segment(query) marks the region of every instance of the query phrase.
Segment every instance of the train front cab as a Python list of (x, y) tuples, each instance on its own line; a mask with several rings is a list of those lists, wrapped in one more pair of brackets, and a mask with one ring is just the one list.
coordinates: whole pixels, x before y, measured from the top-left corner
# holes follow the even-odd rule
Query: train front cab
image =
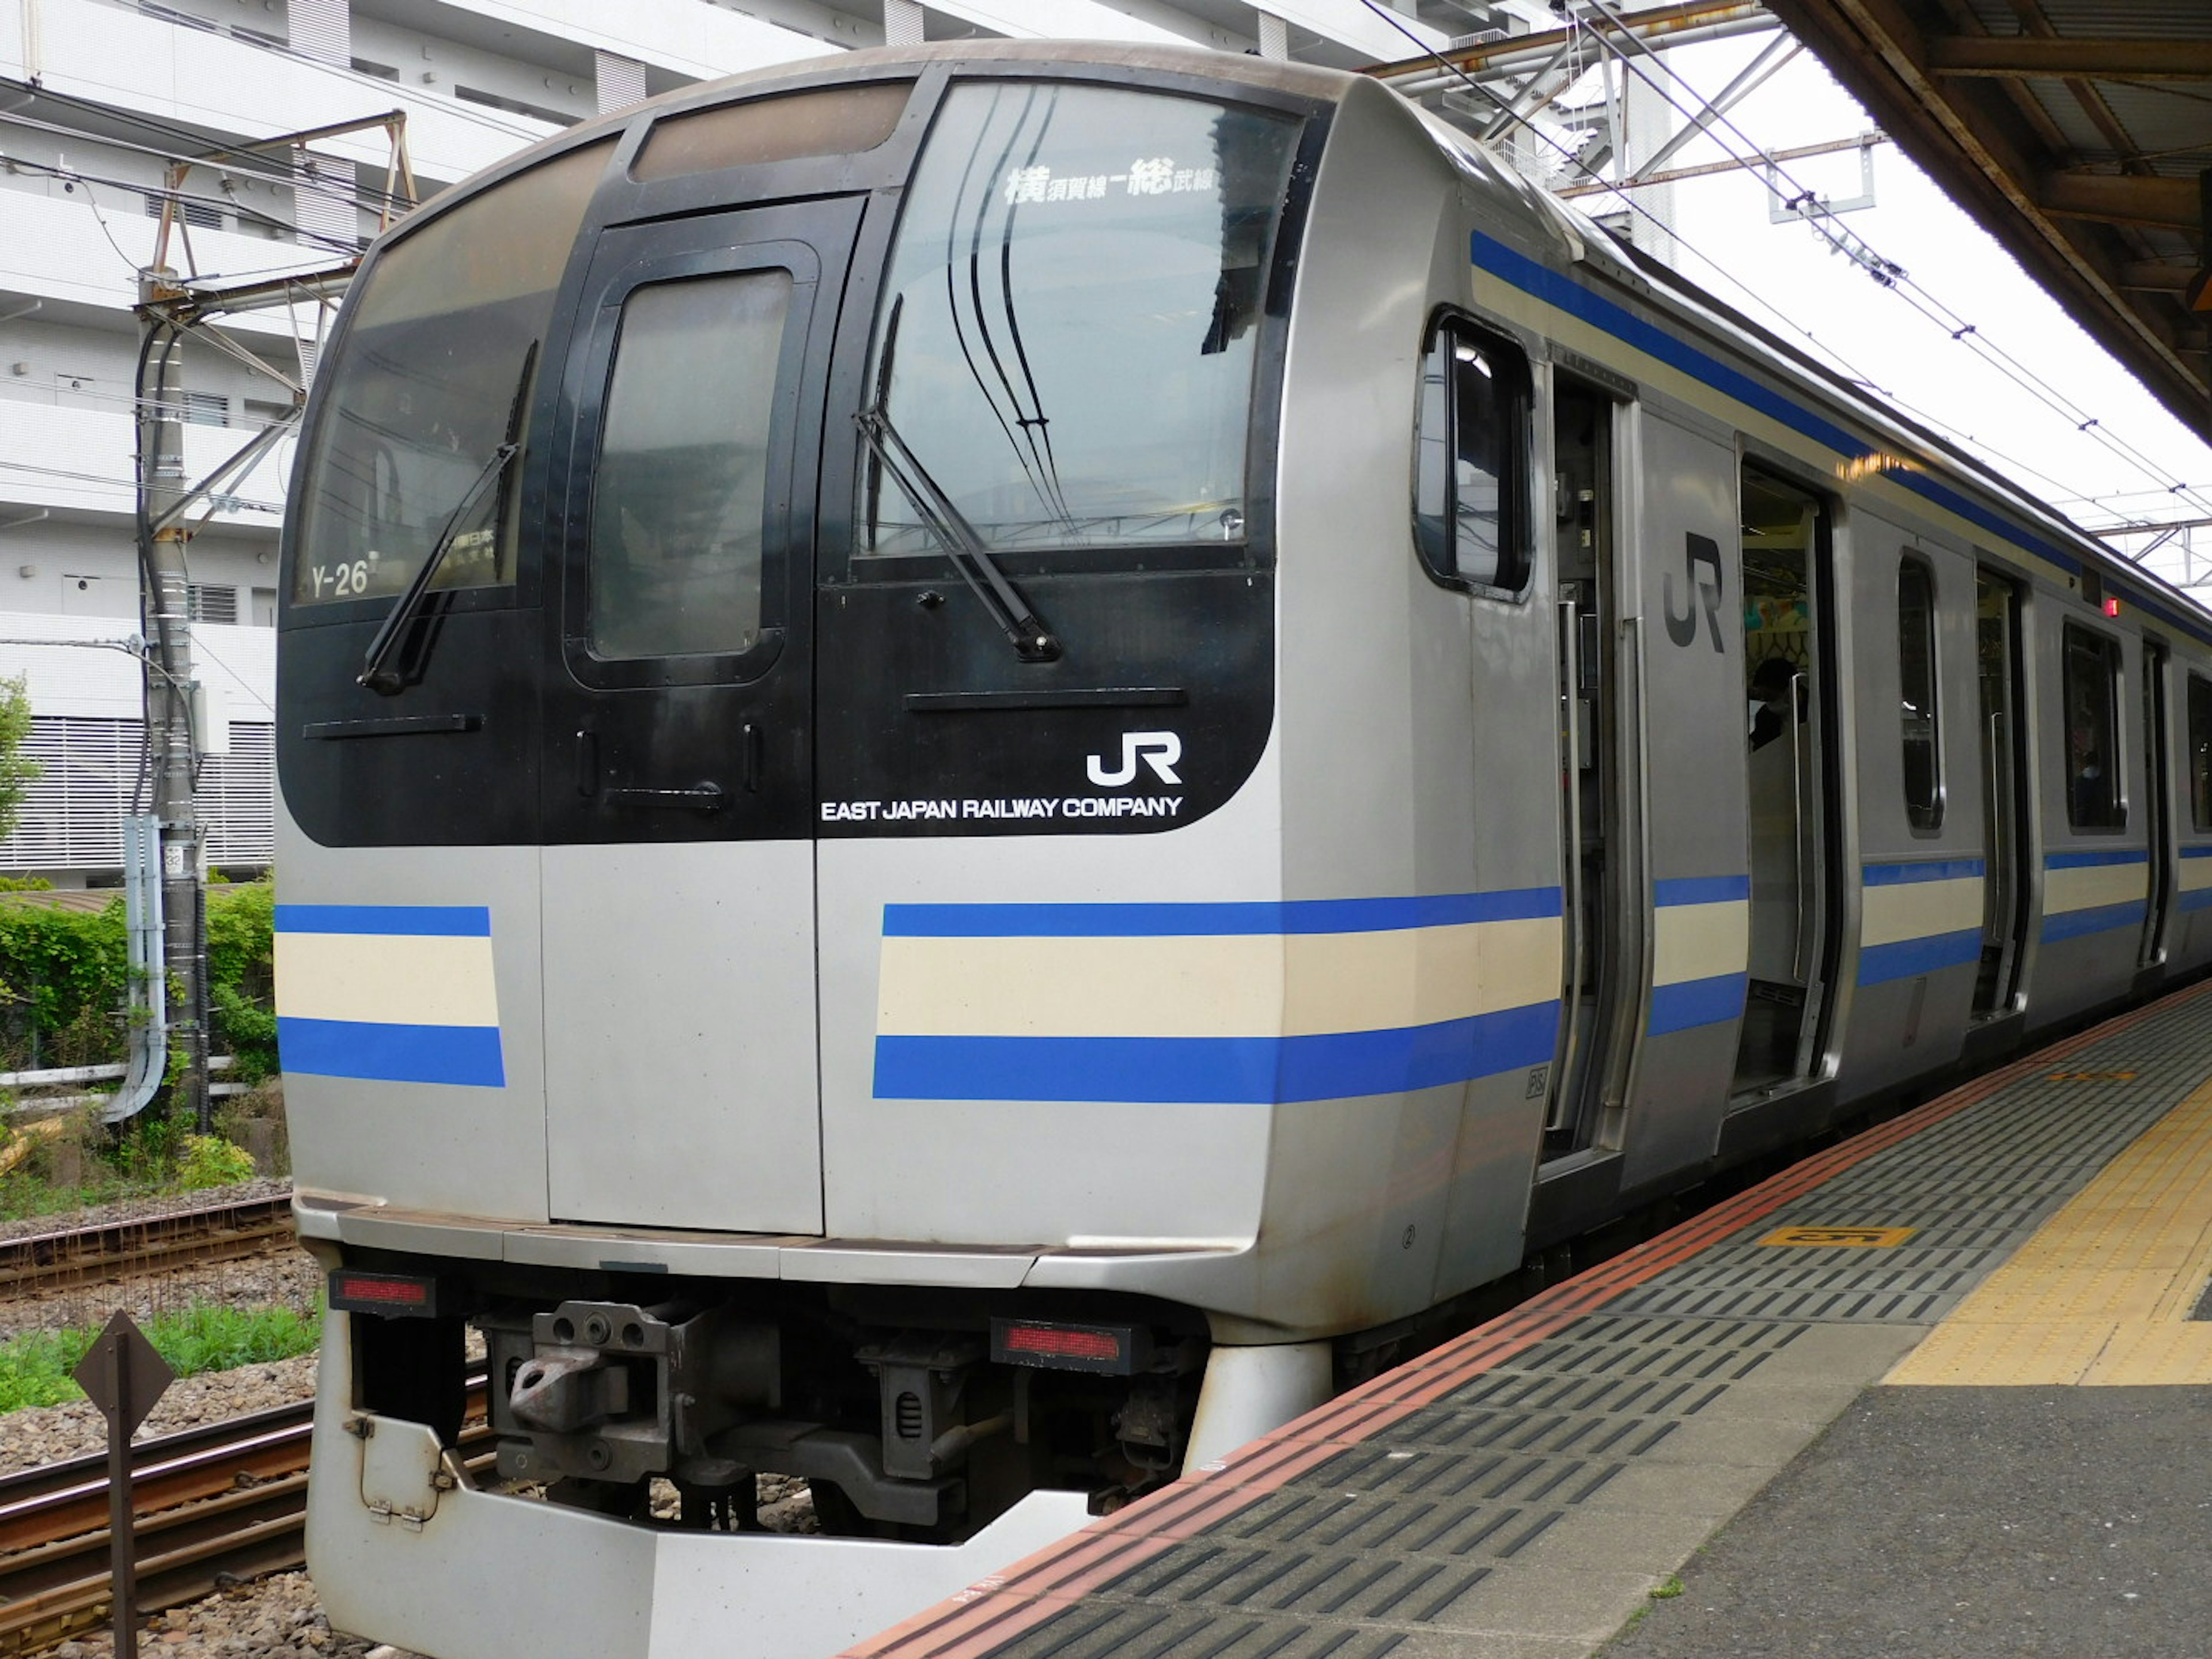
[[(1284, 884), (1273, 760), (1275, 420), (1300, 226), (1340, 78), (1190, 53), (1106, 53), (1094, 64), (1013, 46), (782, 76), (771, 109), (719, 90), (559, 143), (398, 233), (371, 257), (329, 356), (303, 446), (281, 639), (280, 979), (301, 1232), (339, 1273), (324, 1350), (309, 1553), (334, 1620), (428, 1652), (499, 1654), (525, 1638), (608, 1653), (702, 1651), (744, 1607), (763, 1651), (825, 1650), (1071, 1527), (1096, 1492), (1156, 1485), (1182, 1461), (1213, 1310), (1266, 1322), (1255, 1256), (1277, 1103), (1265, 1020)], [(455, 1448), (465, 1322), (487, 1338), (498, 1479), (464, 1474)], [(830, 1540), (747, 1531), (755, 1469), (809, 1477)], [(1326, 1349), (1295, 1353), (1297, 1401), (1328, 1389)], [(1342, 1254), (1324, 1234), (1304, 1245), (1309, 1284)], [(1350, 1320), (1376, 1295), (1339, 1273)], [(1243, 1438), (1237, 1389), (1212, 1432)], [(679, 1528), (647, 1513), (672, 1481)]]

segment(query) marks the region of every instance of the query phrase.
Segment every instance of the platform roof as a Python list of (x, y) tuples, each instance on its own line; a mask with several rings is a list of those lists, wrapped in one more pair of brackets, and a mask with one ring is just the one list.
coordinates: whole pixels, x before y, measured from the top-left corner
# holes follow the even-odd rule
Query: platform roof
[(2208, 261), (2208, 218), (2212, 218), (2212, 4), (2196, 0), (1766, 0), (1771, 9), (1862, 101), (1903, 149), (2192, 430), (2212, 442), (2212, 292), (2189, 304)]

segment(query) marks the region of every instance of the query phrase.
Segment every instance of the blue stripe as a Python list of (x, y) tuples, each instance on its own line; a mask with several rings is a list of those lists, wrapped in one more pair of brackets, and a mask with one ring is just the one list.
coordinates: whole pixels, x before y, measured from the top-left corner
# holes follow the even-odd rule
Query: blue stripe
[(2124, 927), (2140, 927), (2146, 916), (2146, 902), (2141, 900), (2047, 915), (2042, 924), (2040, 939), (2047, 944)]
[(1557, 1041), (1559, 1003), (1550, 1002), (1413, 1028), (1288, 1037), (1204, 1038), (1117, 1037), (1100, 1038), (881, 1036), (877, 1038), (874, 1091), (876, 1098), (1160, 1103), (1277, 1103), (1391, 1094), (1447, 1085), (1549, 1063)]
[(1729, 876), (1657, 879), (1654, 884), (1655, 905), (1661, 908), (1749, 899), (1750, 882), (1748, 875)]
[(1545, 301), (1604, 330), (1633, 347), (1840, 453), (1857, 457), (1871, 452), (1849, 433), (1741, 372), (1607, 299), (1476, 230), (1472, 235), (1472, 261)]
[(1864, 948), (1861, 952), (1857, 983), (1870, 986), (1978, 962), (1983, 938), (1980, 929), (1967, 929)]
[[(1878, 453), (1851, 432), (1650, 321), (1477, 231), (1472, 234), (1472, 262), (1539, 298), (1847, 458), (1863, 459)], [(2082, 568), (2079, 557), (2022, 529), (1972, 499), (1911, 468), (1884, 468), (1884, 477), (1945, 509), (2073, 573)]]
[(1654, 1036), (1737, 1019), (1743, 1011), (1748, 975), (1739, 973), (1654, 987), (1652, 993), (1648, 1031)]
[(1496, 921), (1553, 918), (1561, 915), (1560, 890), (1556, 886), (1492, 892), (1385, 898), (1237, 902), (1018, 904), (885, 904), (882, 927), (885, 937), (1141, 937), (1317, 934), (1388, 931)]
[(1981, 859), (1969, 858), (1917, 862), (1873, 863), (1863, 866), (1863, 885), (1870, 887), (1983, 877), (1986, 866)]
[(2212, 857), (2212, 844), (2186, 847), (2179, 849), (2179, 856), (2184, 859), (2191, 859)]
[(277, 1022), (281, 1066), (284, 1072), (386, 1081), (501, 1087), (505, 1082), (499, 1028), (368, 1023), (279, 1016)]
[(426, 936), (490, 937), (489, 908), (478, 906), (316, 905), (280, 904), (274, 907), (274, 928), (280, 933)]
[(2045, 859), (2046, 867), (2051, 870), (2148, 863), (2148, 853), (2144, 848), (2062, 852), (2049, 854)]
[(2197, 910), (2212, 904), (2212, 887), (2191, 890), (2177, 895), (2177, 905), (2179, 909), (2185, 912)]

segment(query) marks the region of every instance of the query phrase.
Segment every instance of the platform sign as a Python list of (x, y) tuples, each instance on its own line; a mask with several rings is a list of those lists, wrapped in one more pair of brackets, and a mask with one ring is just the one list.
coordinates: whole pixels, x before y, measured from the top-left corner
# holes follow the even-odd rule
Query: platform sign
[(125, 1311), (118, 1310), (104, 1327), (72, 1376), (107, 1421), (112, 1572), (112, 1606), (115, 1659), (136, 1659), (135, 1547), (129, 1449), (131, 1437), (174, 1378), (174, 1373)]
[(1910, 1227), (1810, 1227), (1784, 1228), (1759, 1240), (1759, 1244), (1769, 1246), (1836, 1247), (1849, 1248), (1891, 1248), (1902, 1243), (1917, 1231)]

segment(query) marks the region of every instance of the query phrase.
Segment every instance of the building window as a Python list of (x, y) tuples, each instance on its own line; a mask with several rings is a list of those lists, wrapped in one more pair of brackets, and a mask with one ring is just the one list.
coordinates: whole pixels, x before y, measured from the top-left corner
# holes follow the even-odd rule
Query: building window
[(190, 584), (188, 589), (188, 615), (193, 622), (222, 624), (235, 624), (238, 621), (238, 591), (234, 586)]
[(2069, 622), (2063, 630), (2063, 672), (2065, 721), (2063, 737), (2069, 823), (2075, 830), (2116, 830), (2124, 827), (2125, 810), (2118, 783), (2118, 682), (2121, 649), (2117, 641)]
[[(225, 216), (220, 208), (212, 204), (179, 198), (176, 204), (179, 216), (187, 227), (220, 230), (224, 228)], [(158, 218), (161, 216), (167, 198), (163, 192), (149, 191), (144, 196), (146, 216)]]
[(1932, 570), (1924, 560), (1907, 556), (1901, 560), (1899, 571), (1898, 615), (1903, 795), (1909, 823), (1915, 834), (1932, 835), (1941, 828), (1942, 804), (1935, 631), (1935, 586)]
[(1436, 326), (1425, 357), (1417, 418), (1414, 524), (1417, 549), (1431, 575), (1449, 585), (1518, 595), (1526, 588), (1532, 567), (1530, 520), (1527, 501), (1529, 444), (1530, 377), (1526, 358), (1516, 346), (1458, 318), (1444, 318)]
[(2192, 673), (2188, 678), (2187, 716), (2192, 825), (2199, 832), (2212, 832), (2212, 684)]
[(181, 393), (181, 418), (185, 423), (205, 426), (225, 427), (230, 425), (230, 399), (225, 395), (187, 391)]

